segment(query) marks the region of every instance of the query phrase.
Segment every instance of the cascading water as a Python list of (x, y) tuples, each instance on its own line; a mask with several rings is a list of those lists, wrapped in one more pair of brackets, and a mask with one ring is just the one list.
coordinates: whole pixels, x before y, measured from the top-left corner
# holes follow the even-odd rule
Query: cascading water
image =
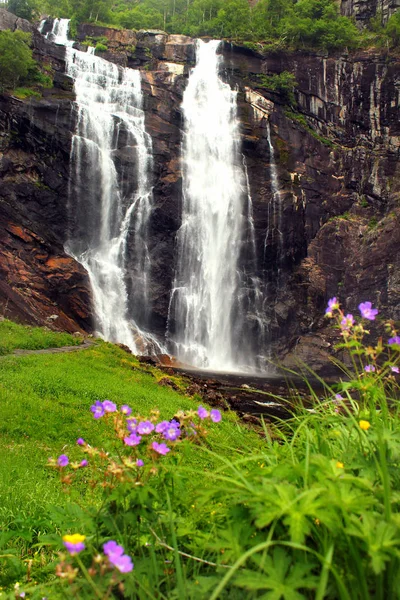
[(252, 361), (245, 355), (239, 306), (240, 287), (239, 260), (241, 250), (246, 192), (240, 145), (239, 124), (237, 116), (236, 93), (219, 78), (220, 57), (216, 54), (220, 41), (197, 41), (197, 63), (191, 74), (184, 95), (182, 107), (185, 123), (185, 130), (182, 148), (183, 172), (183, 197), (182, 224), (177, 237), (177, 263), (175, 280), (170, 302), (169, 335), (175, 352), (181, 361), (198, 367), (219, 370), (236, 370)]
[[(105, 340), (123, 342), (134, 352), (148, 352), (155, 349), (163, 351), (152, 335), (145, 332), (149, 307), (148, 291), (150, 275), (150, 262), (147, 240), (148, 221), (152, 208), (152, 189), (149, 176), (152, 157), (151, 139), (145, 130), (140, 71), (121, 68), (96, 56), (91, 52), (81, 52), (72, 48), (73, 42), (67, 40), (68, 20), (56, 20), (49, 38), (66, 46), (67, 73), (73, 78), (78, 116), (76, 131), (72, 141), (70, 169), (70, 208), (71, 220), (69, 238), (65, 248), (86, 268), (91, 281), (98, 332)], [(134, 259), (128, 272), (126, 261), (128, 245)]]
[(282, 205), (279, 190), (279, 181), (274, 148), (272, 142), (270, 124), (268, 118), (266, 122), (267, 138), (269, 148), (270, 160), (269, 164), (270, 182), (272, 197), (272, 201), (269, 207), (267, 230), (265, 240), (265, 248), (266, 248), (270, 236), (271, 236), (276, 232), (278, 236), (278, 253), (281, 250), (283, 241), (282, 236)]

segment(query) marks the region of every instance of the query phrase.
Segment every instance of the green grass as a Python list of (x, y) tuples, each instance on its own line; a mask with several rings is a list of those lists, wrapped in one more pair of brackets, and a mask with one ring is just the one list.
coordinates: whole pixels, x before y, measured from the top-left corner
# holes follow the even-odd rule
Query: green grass
[(23, 326), (5, 319), (0, 321), (0, 355), (8, 354), (16, 349), (34, 350), (60, 347), (67, 346), (78, 345), (82, 343), (82, 338), (65, 333), (54, 332), (44, 328), (36, 327)]
[(21, 99), (25, 99), (31, 97), (33, 97), (40, 98), (41, 96), (40, 92), (31, 88), (25, 87), (18, 87), (13, 90), (13, 95), (17, 98)]
[[(66, 453), (72, 456), (77, 455), (76, 439), (81, 436), (91, 444), (106, 448), (111, 442), (102, 423), (93, 419), (90, 409), (95, 400), (109, 399), (119, 404), (129, 404), (135, 413), (146, 415), (152, 408), (159, 408), (163, 418), (171, 418), (177, 410), (197, 408), (199, 402), (158, 384), (157, 380), (165, 375), (154, 369), (154, 374), (143, 371), (135, 358), (113, 345), (101, 342), (93, 348), (74, 353), (2, 357), (0, 364), (0, 495), (2, 499), (0, 509), (0, 529), (7, 526), (16, 515), (28, 513), (38, 518), (45, 514), (47, 505), (62, 501), (62, 494), (56, 475), (46, 467), (48, 457)], [(227, 456), (232, 446), (240, 447), (243, 443), (243, 431), (239, 428), (233, 415), (229, 415), (219, 426), (211, 431), (208, 440), (211, 448), (218, 438), (218, 446), (226, 447)], [(213, 467), (213, 461), (204, 455), (196, 455), (194, 449), (185, 456), (186, 463), (201, 470)], [(83, 486), (76, 492), (89, 502), (97, 502)], [(258, 436), (248, 431), (249, 443), (258, 444)]]
[[(4, 355), (0, 361), (0, 552), (14, 552), (17, 559), (0, 561), (0, 587), (9, 585), (25, 576), (24, 561), (33, 559), (34, 580), (45, 581), (54, 574), (54, 552), (45, 548), (36, 550), (35, 544), (41, 543), (44, 535), (60, 533), (69, 510), (74, 514), (78, 503), (83, 509), (100, 505), (101, 490), (89, 488), (85, 470), (80, 471), (77, 483), (63, 491), (57, 472), (47, 466), (48, 458), (67, 453), (71, 460), (81, 458), (75, 439), (82, 437), (93, 446), (111, 450), (115, 446), (112, 434), (102, 421), (95, 421), (89, 408), (95, 400), (111, 399), (118, 404), (129, 404), (136, 414), (148, 415), (151, 409), (159, 408), (163, 418), (170, 418), (180, 409), (186, 410), (196, 408), (200, 400), (183, 396), (168, 387), (160, 386), (157, 382), (166, 375), (153, 367), (147, 372), (135, 358), (112, 344), (98, 342), (92, 348), (78, 352), (58, 354)], [(0, 324), (2, 348), (8, 351), (16, 347), (33, 348), (75, 343), (77, 339), (65, 334), (56, 334), (35, 328), (25, 328), (3, 320)], [(243, 447), (243, 431), (234, 415), (228, 414), (222, 423), (212, 429), (207, 439), (208, 446), (213, 449), (216, 444), (225, 448), (226, 456), (230, 454), (232, 446)], [(191, 486), (199, 486), (205, 470), (214, 470), (217, 461), (206, 453), (198, 452), (196, 446), (190, 445), (181, 451), (181, 465), (193, 471)], [(249, 447), (257, 446), (261, 441), (253, 432), (247, 431)], [(186, 384), (179, 377), (173, 377), (183, 390)]]
[[(166, 375), (160, 370), (141, 366), (135, 357), (104, 341), (77, 353), (2, 357), (0, 366), (0, 587), (4, 586), (6, 600), (17, 597), (14, 586), (17, 580), (32, 600), (43, 598), (113, 598), (114, 573), (108, 570), (106, 558), (96, 558), (104, 542), (115, 538), (135, 560), (135, 570), (124, 578), (124, 599), (253, 600), (262, 597), (291, 598), (400, 599), (400, 476), (400, 434), (398, 423), (399, 386), (396, 367), (400, 362), (400, 344), (362, 346), (367, 333), (359, 318), (336, 348), (346, 347), (354, 361), (354, 371), (342, 365), (347, 378), (336, 385), (340, 395), (326, 385), (324, 400), (315, 392), (313, 412), (299, 406), (291, 420), (264, 426), (264, 439), (244, 427), (233, 413), (225, 412), (222, 423), (197, 422), (197, 435), (180, 441), (168, 456), (156, 457), (146, 442), (132, 453), (146, 461), (140, 473), (127, 458), (132, 452), (113, 438), (113, 417), (94, 420), (89, 408), (96, 399), (131, 405), (134, 416), (147, 416), (157, 407), (163, 420), (182, 410), (196, 409), (200, 401), (157, 384)], [(47, 457), (66, 453), (73, 462), (81, 459), (83, 450), (90, 464), (74, 472), (71, 465), (59, 471), (73, 482), (62, 491), (57, 470), (46, 468)], [(62, 558), (60, 535), (70, 532), (85, 534), (87, 547), (79, 557)], [(73, 582), (54, 577), (56, 565), (61, 569), (77, 566)], [(339, 328), (345, 314), (337, 304), (331, 314)], [(192, 414), (180, 416), (183, 429), (195, 419)], [(83, 437), (91, 447), (78, 448), (76, 437)], [(186, 384), (183, 378), (173, 377), (183, 392)], [(389, 336), (399, 335), (391, 324)], [(363, 368), (373, 362), (374, 372)], [(209, 435), (201, 435), (204, 425)]]

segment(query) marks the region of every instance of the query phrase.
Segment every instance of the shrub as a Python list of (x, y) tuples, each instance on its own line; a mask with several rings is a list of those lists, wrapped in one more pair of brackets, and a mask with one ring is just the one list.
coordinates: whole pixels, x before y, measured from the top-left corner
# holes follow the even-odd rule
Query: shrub
[[(25, 99), (31, 97), (35, 97), (40, 98), (41, 96), (40, 92), (31, 88), (23, 87), (18, 87), (13, 90), (13, 96), (14, 96), (20, 99)], [(0, 348), (0, 353), (1, 351), (1, 346)]]
[(285, 104), (292, 105), (296, 103), (294, 94), (294, 90), (297, 85), (297, 82), (294, 74), (287, 71), (284, 71), (279, 74), (275, 74), (268, 76), (262, 74), (258, 75), (258, 82), (260, 86), (270, 90), (278, 92), (281, 96)]
[(21, 18), (26, 19), (30, 21), (32, 20), (37, 9), (37, 3), (33, 0), (8, 0), (7, 5), (7, 10), (12, 13)]
[(386, 37), (387, 37), (391, 46), (395, 47), (399, 46), (400, 42), (400, 11), (398, 11), (393, 15), (392, 15), (387, 24), (385, 30)]
[(31, 35), (27, 33), (20, 31), (11, 32), (10, 30), (4, 30), (0, 32), (0, 88), (5, 89), (13, 89), (18, 83), (23, 81), (34, 68), (36, 64), (32, 57), (32, 52), (28, 45), (31, 40)]

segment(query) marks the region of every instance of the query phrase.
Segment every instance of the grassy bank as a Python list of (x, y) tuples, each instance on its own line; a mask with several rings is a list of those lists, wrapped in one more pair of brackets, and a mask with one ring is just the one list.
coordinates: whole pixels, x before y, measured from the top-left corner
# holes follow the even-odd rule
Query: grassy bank
[[(108, 399), (120, 404), (129, 404), (134, 413), (146, 414), (156, 406), (160, 411), (160, 418), (171, 418), (179, 409), (188, 410), (198, 407), (198, 401), (183, 395), (185, 383), (177, 377), (174, 382), (182, 387), (182, 394), (157, 383), (165, 375), (156, 369), (144, 369), (134, 357), (113, 345), (98, 341), (92, 348), (78, 352), (61, 354), (42, 354), (23, 356), (7, 355), (0, 359), (0, 524), (0, 553), (11, 550), (16, 559), (0, 559), (0, 587), (9, 585), (26, 574), (26, 561), (33, 560), (32, 569), (39, 581), (48, 573), (46, 565), (53, 559), (52, 553), (32, 549), (45, 535), (60, 531), (60, 515), (55, 507), (78, 504), (86, 508), (99, 506), (101, 491), (89, 489), (87, 478), (83, 475), (66, 497), (57, 475), (47, 467), (48, 457), (74, 452), (77, 438), (81, 437), (106, 450), (111, 450), (113, 446), (112, 434), (104, 430), (88, 410), (95, 401)], [(9, 352), (16, 348), (37, 349), (77, 344), (82, 341), (66, 334), (57, 334), (38, 328), (26, 328), (4, 320), (0, 325), (0, 347)], [(243, 445), (243, 432), (232, 414), (208, 438), (209, 447), (213, 448), (217, 441), (229, 455), (231, 447)], [(193, 469), (192, 485), (198, 484), (204, 470), (215, 468), (215, 460), (204, 454), (199, 455), (190, 447), (184, 452), (183, 465)], [(258, 445), (260, 439), (248, 431), (248, 445)]]
[[(384, 324), (386, 341), (371, 345), (366, 327), (378, 312), (368, 303), (360, 304), (361, 320), (341, 311), (336, 299), (331, 299), (327, 311), (341, 333), (341, 346), (350, 352), (353, 368), (343, 367), (346, 375), (334, 391), (327, 387), (325, 397), (316, 396), (313, 411), (298, 407), (289, 421), (265, 424), (263, 437), (244, 427), (232, 414), (198, 408), (199, 400), (184, 395), (185, 382), (175, 377), (181, 393), (157, 384), (164, 374), (151, 367), (147, 373), (134, 357), (110, 344), (98, 342), (92, 348), (72, 354), (5, 356), (0, 361), (0, 498), (0, 580), (4, 598), (98, 599), (236, 600), (266, 598), (278, 600), (363, 600), (370, 598), (393, 600), (400, 598), (400, 430), (398, 423), (400, 340), (392, 322)], [(50, 468), (45, 465), (49, 456), (55, 458)]]
[(10, 354), (14, 349), (34, 350), (61, 347), (66, 346), (78, 345), (82, 343), (82, 338), (61, 332), (55, 332), (45, 328), (39, 327), (31, 327), (20, 325), (3, 318), (0, 322), (0, 355)]

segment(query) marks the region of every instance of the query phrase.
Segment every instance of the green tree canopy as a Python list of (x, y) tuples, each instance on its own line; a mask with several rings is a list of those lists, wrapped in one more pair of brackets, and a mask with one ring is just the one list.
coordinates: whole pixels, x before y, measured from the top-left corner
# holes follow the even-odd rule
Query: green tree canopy
[(34, 0), (8, 0), (7, 6), (7, 10), (12, 13), (21, 18), (26, 19), (30, 21), (32, 20), (37, 10), (37, 2)]
[(0, 31), (0, 87), (3, 89), (13, 89), (22, 80), (28, 76), (30, 72), (35, 69), (36, 63), (32, 57), (32, 52), (29, 46), (31, 39), (31, 34), (20, 31), (11, 32), (10, 30)]

